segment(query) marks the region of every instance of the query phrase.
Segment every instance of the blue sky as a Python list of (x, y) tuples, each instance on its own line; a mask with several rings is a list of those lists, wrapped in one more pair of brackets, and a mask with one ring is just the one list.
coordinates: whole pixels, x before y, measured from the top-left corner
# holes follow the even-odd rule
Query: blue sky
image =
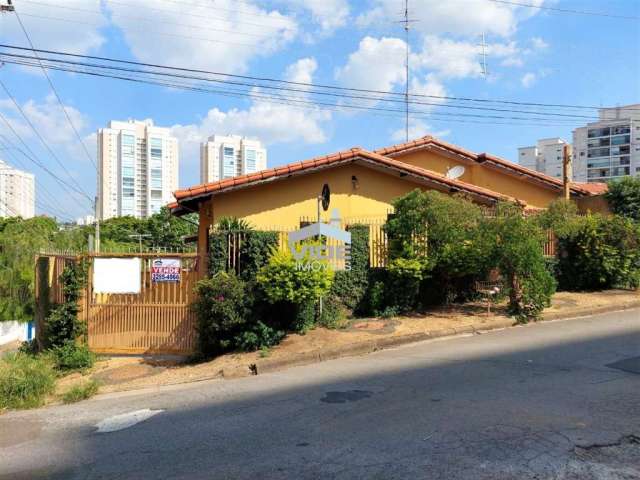
[[(230, 73), (395, 92), (404, 90), (404, 31), (398, 21), (402, 18), (403, 0), (184, 0), (13, 0), (36, 47), (41, 48)], [(486, 0), (410, 0), (410, 18), (415, 19), (410, 34), (411, 92), (417, 94), (531, 102), (607, 106), (640, 102), (640, 21), (634, 20), (545, 10)], [(53, 71), (50, 76), (91, 154), (95, 156), (95, 131), (112, 119), (152, 118), (157, 125), (171, 127), (181, 143), (180, 186), (198, 183), (198, 143), (213, 133), (237, 133), (259, 138), (268, 145), (269, 167), (354, 146), (374, 148), (404, 140), (404, 120), (401, 115), (377, 112), (295, 107), (252, 99), (211, 95)], [(581, 125), (579, 120), (515, 122), (511, 120), (443, 115), (454, 113), (510, 116), (515, 114), (450, 108), (457, 102), (441, 100), (410, 121), (412, 138), (430, 133), (474, 151), (486, 151), (515, 161), (517, 147), (532, 144), (539, 138), (557, 136), (571, 139), (571, 129)], [(7, 64), (0, 68), (0, 77), (69, 171), (90, 195), (95, 194), (95, 169), (87, 159), (41, 71)], [(33, 171), (48, 194), (38, 194), (38, 212), (65, 209), (71, 218), (90, 212), (89, 201), (66, 193), (53, 179), (15, 150), (0, 150), (0, 158), (16, 165), (19, 160)], [(572, 10), (602, 12), (623, 16), (640, 16), (639, 0), (582, 1), (523, 0), (518, 2)], [(66, 174), (42, 146), (1, 89), (0, 109), (45, 165), (65, 179)], [(0, 15), (0, 42), (28, 46), (13, 14)], [(482, 74), (479, 42), (484, 32), (489, 76)], [(1, 123), (0, 133), (16, 145), (19, 141)], [(580, 110), (580, 114), (592, 115), (596, 112)]]

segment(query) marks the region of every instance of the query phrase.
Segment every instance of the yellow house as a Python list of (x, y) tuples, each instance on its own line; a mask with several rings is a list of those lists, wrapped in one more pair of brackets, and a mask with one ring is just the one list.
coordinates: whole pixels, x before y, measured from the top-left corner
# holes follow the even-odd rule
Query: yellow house
[[(562, 181), (485, 153), (477, 154), (427, 135), (417, 140), (373, 151), (356, 148), (251, 174), (200, 185), (175, 192), (176, 203), (169, 205), (175, 215), (199, 212), (198, 251), (205, 255), (209, 228), (221, 218), (230, 216), (244, 219), (257, 229), (291, 230), (299, 227), (302, 219), (315, 218), (317, 210), (317, 198), (326, 183), (331, 192), (331, 209), (338, 208), (342, 217), (351, 223), (365, 223), (368, 218), (384, 218), (391, 210), (394, 199), (416, 188), (436, 190), (447, 193), (463, 192), (477, 203), (490, 206), (501, 200), (509, 200), (519, 203), (526, 209), (543, 209), (564, 193)], [(606, 191), (606, 185), (571, 183), (570, 195), (579, 205), (592, 210), (606, 210), (606, 204), (600, 194)], [(447, 175), (455, 166), (459, 176), (454, 179)]]

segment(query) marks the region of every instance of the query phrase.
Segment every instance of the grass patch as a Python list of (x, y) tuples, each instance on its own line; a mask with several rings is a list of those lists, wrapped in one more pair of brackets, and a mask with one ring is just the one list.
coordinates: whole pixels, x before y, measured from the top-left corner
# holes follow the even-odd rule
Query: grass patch
[(43, 404), (47, 395), (54, 391), (56, 374), (50, 358), (43, 356), (33, 356), (22, 353), (12, 353), (4, 356), (0, 361), (0, 408), (35, 408)]
[(52, 348), (51, 352), (53, 355), (56, 366), (63, 374), (66, 374), (75, 371), (83, 372), (92, 367), (96, 359), (96, 355), (90, 351), (85, 345), (77, 345), (73, 342), (68, 342), (61, 346)]
[(62, 395), (62, 399), (65, 404), (73, 403), (90, 398), (95, 395), (98, 391), (99, 387), (99, 383), (92, 379), (83, 384), (77, 385), (73, 387), (66, 392)]

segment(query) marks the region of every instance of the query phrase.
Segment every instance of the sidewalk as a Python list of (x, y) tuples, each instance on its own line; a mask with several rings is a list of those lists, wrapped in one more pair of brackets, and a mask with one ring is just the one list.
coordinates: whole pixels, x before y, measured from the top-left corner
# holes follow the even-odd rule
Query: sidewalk
[[(206, 380), (216, 378), (230, 378), (253, 375), (283, 369), (291, 366), (308, 364), (340, 357), (366, 354), (378, 350), (413, 342), (459, 334), (480, 332), (509, 327), (515, 325), (514, 320), (506, 315), (504, 306), (494, 307), (488, 316), (486, 306), (478, 302), (445, 308), (435, 309), (424, 315), (389, 319), (358, 319), (350, 321), (346, 328), (337, 330), (318, 328), (303, 335), (290, 335), (279, 345), (265, 352), (236, 353), (224, 355), (209, 362), (192, 365), (179, 363), (174, 359), (145, 359), (137, 357), (115, 357), (99, 361), (90, 375), (101, 382), (100, 393), (106, 393)], [(612, 290), (607, 292), (584, 293), (559, 292), (555, 295), (551, 307), (545, 310), (542, 321), (562, 319), (633, 308), (640, 308), (640, 292)], [(58, 386), (59, 392), (84, 379), (79, 373), (63, 379)]]

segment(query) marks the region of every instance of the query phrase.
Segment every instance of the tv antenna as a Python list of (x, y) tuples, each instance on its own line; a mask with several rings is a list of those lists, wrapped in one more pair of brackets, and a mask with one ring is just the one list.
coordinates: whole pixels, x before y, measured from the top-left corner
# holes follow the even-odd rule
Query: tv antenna
[(404, 25), (405, 35), (405, 44), (406, 48), (405, 55), (405, 93), (404, 97), (405, 99), (405, 133), (406, 141), (409, 141), (409, 82), (410, 78), (409, 75), (410, 71), (409, 66), (409, 55), (410, 51), (409, 42), (409, 32), (410, 24), (418, 21), (419, 20), (410, 19), (409, 14), (409, 0), (405, 0), (404, 3), (405, 6), (404, 11), (404, 18), (398, 22)]
[(480, 63), (482, 74), (486, 80), (488, 76), (487, 57), (487, 45), (485, 39), (485, 33), (483, 32), (481, 36), (481, 43), (477, 45), (481, 47), (480, 55), (481, 59)]

